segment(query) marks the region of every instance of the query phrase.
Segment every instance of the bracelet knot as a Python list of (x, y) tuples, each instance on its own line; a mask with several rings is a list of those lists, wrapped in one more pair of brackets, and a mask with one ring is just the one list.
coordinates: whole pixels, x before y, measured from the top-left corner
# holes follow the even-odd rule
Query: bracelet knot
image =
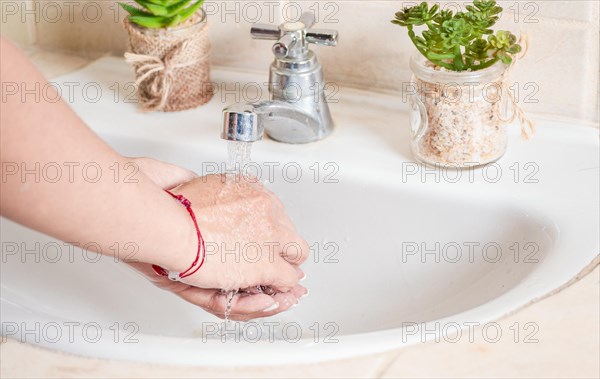
[(187, 208), (190, 208), (191, 206), (191, 202), (186, 198), (182, 195), (175, 195), (169, 192), (169, 191), (165, 191), (168, 193), (177, 200), (183, 205)]

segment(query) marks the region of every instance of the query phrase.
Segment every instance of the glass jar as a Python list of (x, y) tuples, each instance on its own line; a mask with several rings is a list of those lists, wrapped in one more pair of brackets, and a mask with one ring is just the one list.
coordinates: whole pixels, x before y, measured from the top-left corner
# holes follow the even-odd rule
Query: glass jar
[(507, 134), (504, 124), (507, 103), (502, 80), (503, 74), (507, 66), (499, 62), (483, 70), (457, 72), (440, 69), (420, 55), (411, 58), (410, 67), (413, 73), (409, 95), (411, 136), (411, 148), (416, 160), (430, 165), (459, 168), (479, 166), (496, 161), (505, 153), (507, 146)]
[(175, 40), (179, 40), (182, 38), (186, 38), (195, 33), (201, 33), (201, 30), (205, 28), (207, 21), (206, 12), (201, 7), (198, 11), (185, 21), (177, 26), (162, 28), (149, 28), (143, 27), (134, 23), (130, 25), (149, 37), (156, 38), (164, 41)]

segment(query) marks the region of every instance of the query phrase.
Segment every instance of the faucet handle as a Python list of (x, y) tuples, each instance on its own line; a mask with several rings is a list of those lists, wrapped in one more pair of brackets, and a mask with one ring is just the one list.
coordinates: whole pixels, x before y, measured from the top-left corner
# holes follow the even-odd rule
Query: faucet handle
[(278, 26), (266, 24), (254, 24), (251, 28), (251, 36), (255, 39), (278, 40), (273, 46), (272, 51), (277, 59), (305, 57), (308, 52), (308, 44), (310, 43), (327, 46), (337, 46), (338, 32), (334, 30), (322, 29), (309, 29), (315, 24), (315, 16), (313, 12), (304, 12), (298, 21), (294, 22), (285, 22)]
[(273, 53), (278, 59), (282, 59), (288, 56), (291, 49), (296, 45), (297, 41), (297, 37), (292, 34), (285, 34), (273, 45), (272, 50)]
[(304, 29), (308, 29), (312, 27), (315, 23), (315, 16), (313, 12), (307, 12), (303, 12), (299, 20), (304, 26)]
[(305, 38), (307, 42), (319, 45), (330, 46), (337, 46), (338, 33), (336, 30), (324, 29), (311, 29), (306, 31)]
[(251, 36), (255, 39), (275, 40), (279, 39), (281, 35), (281, 31), (279, 27), (274, 25), (264, 24), (254, 24), (251, 28)]
[(278, 39), (286, 34), (295, 32), (305, 30), (313, 26), (315, 22), (315, 17), (313, 12), (304, 12), (298, 21), (294, 22), (285, 22), (278, 26), (274, 25), (259, 23), (251, 25), (251, 36), (255, 39), (277, 40)]

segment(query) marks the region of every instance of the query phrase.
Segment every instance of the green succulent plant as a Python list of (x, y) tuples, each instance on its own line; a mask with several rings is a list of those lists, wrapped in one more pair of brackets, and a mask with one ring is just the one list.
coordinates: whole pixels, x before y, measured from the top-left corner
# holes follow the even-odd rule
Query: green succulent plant
[[(409, 37), (422, 55), (434, 64), (453, 71), (476, 70), (487, 68), (499, 61), (508, 64), (512, 62), (513, 56), (521, 51), (521, 46), (516, 43), (517, 39), (511, 32), (500, 30), (495, 33), (491, 28), (498, 21), (502, 8), (496, 4), (496, 0), (473, 0), (472, 4), (466, 6), (466, 12), (453, 12), (449, 10), (441, 10), (438, 4), (430, 6), (425, 2), (415, 6), (405, 8), (395, 14), (395, 18), (392, 23), (407, 28)], [(420, 36), (416, 34), (414, 28), (421, 26), (425, 27)]]
[(204, 0), (134, 0), (141, 8), (136, 7), (128, 4), (119, 2), (120, 6), (129, 13), (128, 19), (133, 23), (148, 28), (161, 28), (174, 27), (182, 23), (192, 16), (203, 4)]

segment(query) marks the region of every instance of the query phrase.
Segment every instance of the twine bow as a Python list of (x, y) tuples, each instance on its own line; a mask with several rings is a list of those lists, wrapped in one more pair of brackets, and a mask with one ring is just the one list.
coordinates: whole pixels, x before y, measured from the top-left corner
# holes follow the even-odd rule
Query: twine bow
[(189, 40), (187, 39), (178, 43), (166, 53), (162, 59), (156, 56), (150, 55), (138, 54), (126, 52), (124, 56), (126, 61), (134, 66), (137, 78), (136, 83), (138, 87), (143, 83), (149, 97), (148, 101), (143, 101), (142, 106), (145, 110), (150, 111), (162, 110), (166, 105), (173, 82), (173, 70), (192, 65), (204, 59), (204, 56), (185, 62), (178, 63), (176, 58), (188, 47)]
[(517, 61), (521, 59), (527, 54), (530, 42), (530, 37), (528, 34), (524, 34), (519, 37), (518, 42), (523, 48), (520, 54), (514, 57), (510, 65), (503, 73), (501, 77), (502, 88), (504, 92), (508, 94), (509, 101), (509, 105), (512, 109), (512, 115), (504, 120), (501, 116), (500, 121), (504, 123), (511, 123), (517, 119), (518, 119), (520, 125), (522, 138), (527, 140), (535, 133), (536, 129), (535, 123), (525, 115), (525, 113), (521, 107), (517, 102), (512, 91), (509, 90), (508, 85), (509, 87), (508, 79), (510, 72), (512, 72), (517, 63)]

